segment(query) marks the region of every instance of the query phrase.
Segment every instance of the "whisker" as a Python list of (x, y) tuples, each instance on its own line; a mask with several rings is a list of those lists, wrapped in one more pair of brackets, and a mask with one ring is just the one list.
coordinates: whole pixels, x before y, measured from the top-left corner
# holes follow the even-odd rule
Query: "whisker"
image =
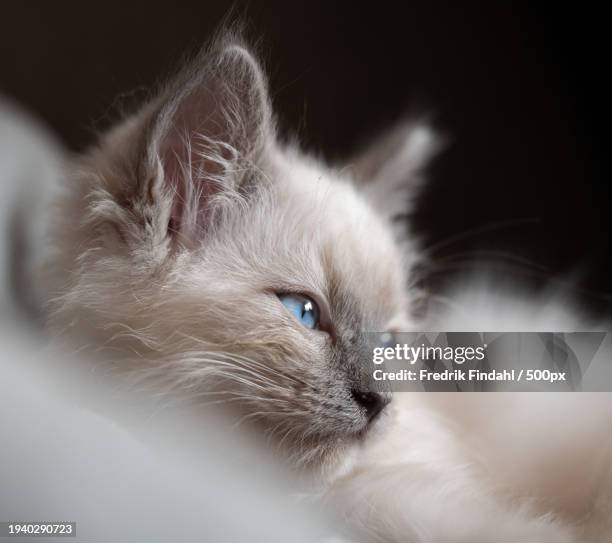
[(467, 230), (451, 236), (429, 246), (424, 248), (424, 253), (428, 255), (433, 255), (441, 249), (452, 245), (458, 242), (480, 234), (515, 226), (520, 226), (530, 224), (536, 224), (540, 222), (539, 217), (526, 217), (521, 218), (499, 221), (487, 224), (482, 226)]

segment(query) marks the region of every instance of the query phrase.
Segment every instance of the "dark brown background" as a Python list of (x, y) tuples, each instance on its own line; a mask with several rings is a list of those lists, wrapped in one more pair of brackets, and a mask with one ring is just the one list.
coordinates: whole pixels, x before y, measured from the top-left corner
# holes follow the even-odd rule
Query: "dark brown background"
[[(602, 110), (608, 98), (603, 86), (608, 65), (603, 14), (585, 8), (485, 2), (369, 2), (360, 8), (355, 2), (253, 2), (235, 2), (235, 12), (249, 20), (250, 35), (260, 39), (271, 78), (274, 101), (286, 132), (298, 132), (306, 145), (332, 159), (342, 158), (371, 134), (408, 112), (425, 108), (435, 113), (436, 124), (452, 142), (431, 170), (431, 181), (414, 221), (429, 246), (453, 238), (433, 253), (433, 284), (469, 267), (474, 259), (486, 257), (500, 274), (538, 283), (551, 276), (578, 281), (582, 297), (595, 309), (610, 309), (612, 270), (609, 239), (612, 205), (608, 196), (603, 146), (607, 139)], [(0, 37), (0, 90), (36, 112), (75, 150), (83, 147), (149, 86), (171, 70), (184, 52), (196, 49), (211, 35), (231, 5), (223, 1), (105, 2), (13, 2), (11, 8), (3, 7)]]

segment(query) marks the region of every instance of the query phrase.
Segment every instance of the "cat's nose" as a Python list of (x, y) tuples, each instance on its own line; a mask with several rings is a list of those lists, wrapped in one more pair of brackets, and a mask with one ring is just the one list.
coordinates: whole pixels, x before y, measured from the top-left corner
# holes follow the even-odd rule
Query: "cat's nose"
[(357, 404), (365, 410), (368, 422), (372, 422), (383, 410), (391, 401), (391, 395), (387, 393), (383, 393), (375, 391), (367, 390), (366, 391), (362, 390), (352, 389), (352, 397)]

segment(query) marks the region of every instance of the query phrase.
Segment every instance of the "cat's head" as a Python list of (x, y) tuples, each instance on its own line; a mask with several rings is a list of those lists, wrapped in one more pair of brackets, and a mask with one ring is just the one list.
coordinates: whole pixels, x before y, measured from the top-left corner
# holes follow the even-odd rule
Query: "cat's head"
[(341, 169), (334, 169), (277, 139), (265, 75), (252, 54), (238, 40), (225, 38), (197, 58), (139, 112), (122, 123), (70, 167), (70, 182), (60, 203), (62, 211), (55, 233), (57, 296), (52, 306), (52, 326), (84, 346), (93, 346), (117, 368), (193, 398), (199, 405), (222, 404), (238, 414), (242, 423), (261, 430), (297, 464), (308, 466), (330, 465), (342, 451), (360, 441), (390, 399), (366, 374), (372, 360), (365, 333), (405, 328), (410, 321), (412, 299), (409, 274), (417, 252), (405, 243), (402, 252), (392, 230), (396, 214), (405, 212), (424, 163), (435, 144), (429, 129), (419, 125), (403, 125)]

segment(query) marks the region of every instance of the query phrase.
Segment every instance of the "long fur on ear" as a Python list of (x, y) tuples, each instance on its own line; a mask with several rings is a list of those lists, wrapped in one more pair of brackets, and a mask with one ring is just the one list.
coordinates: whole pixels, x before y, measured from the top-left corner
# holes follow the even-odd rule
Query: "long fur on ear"
[(258, 62), (241, 39), (234, 34), (225, 34), (183, 69), (164, 89), (154, 102), (153, 113), (145, 130), (144, 147), (137, 173), (139, 181), (139, 196), (157, 209), (157, 213), (169, 213), (169, 232), (180, 235), (181, 240), (193, 243), (207, 227), (207, 222), (216, 201), (226, 199), (238, 191), (243, 192), (246, 178), (252, 183), (254, 170), (267, 144), (274, 139), (273, 122), (265, 75)]
[(411, 211), (413, 200), (418, 193), (423, 181), (423, 171), (431, 159), (440, 149), (442, 145), (441, 139), (428, 123), (408, 120), (401, 123), (356, 156), (349, 164), (349, 169), (363, 194), (378, 211), (390, 220)]

